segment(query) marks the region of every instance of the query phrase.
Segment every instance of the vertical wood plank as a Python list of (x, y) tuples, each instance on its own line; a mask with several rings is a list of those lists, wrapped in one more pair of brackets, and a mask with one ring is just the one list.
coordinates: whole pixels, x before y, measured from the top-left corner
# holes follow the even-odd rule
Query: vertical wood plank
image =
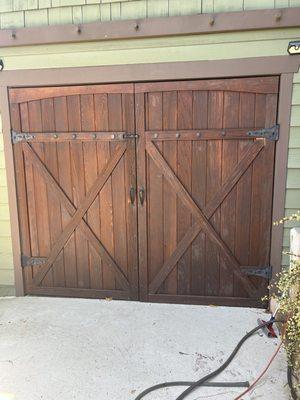
[[(251, 202), (251, 218), (250, 241), (250, 265), (263, 266), (269, 265), (270, 261), (271, 232), (272, 216), (273, 174), (275, 143), (271, 141), (265, 141), (265, 147), (255, 160), (253, 164), (252, 191)], [(255, 116), (256, 119), (260, 119), (261, 126), (270, 127), (276, 123), (277, 103), (277, 95), (265, 95), (265, 107), (261, 109), (264, 111), (262, 116), (257, 107)], [(251, 279), (260, 289), (261, 297), (265, 292), (268, 281), (254, 277)], [(263, 123), (263, 117), (265, 120)]]
[[(133, 188), (137, 191), (136, 172), (136, 145), (135, 140), (129, 140), (127, 144), (124, 162), (125, 172), (125, 189), (126, 225), (127, 257), (128, 271), (128, 275), (131, 286), (131, 299), (138, 300), (138, 254), (137, 243), (138, 239), (137, 234), (137, 195), (133, 204), (131, 204), (130, 197), (130, 189)], [(134, 94), (122, 94), (122, 122), (123, 130), (127, 132), (135, 132)]]
[[(125, 185), (125, 165), (124, 158), (123, 156), (112, 173), (111, 179), (112, 191), (113, 217), (114, 256), (115, 260), (126, 276), (128, 276), (127, 253), (126, 228), (126, 208), (125, 204), (126, 200)], [(109, 129), (113, 131), (122, 131), (123, 127), (123, 119), (122, 96), (121, 94), (108, 94), (109, 114)], [(110, 146), (112, 155), (118, 148), (118, 143), (111, 142)], [(121, 289), (118, 282), (115, 280), (115, 285), (116, 289)]]
[[(163, 233), (164, 229), (163, 224), (164, 219), (163, 214), (163, 177), (161, 172), (150, 157), (148, 160), (148, 179), (147, 183), (148, 203), (148, 232), (149, 242), (148, 255), (149, 265), (148, 274), (150, 282), (153, 279), (163, 264), (164, 257), (163, 244)], [(154, 92), (152, 93), (148, 93), (147, 105), (148, 117), (148, 130), (162, 130), (162, 92)], [(162, 151), (162, 142), (158, 142), (154, 144)], [(164, 288), (159, 288), (161, 292)]]
[[(20, 231), (21, 253), (25, 255), (31, 255), (30, 235), (29, 226), (28, 207), (26, 187), (26, 181), (25, 162), (21, 143), (14, 145), (13, 149), (15, 165), (15, 173), (17, 194), (18, 210), (20, 226)], [(14, 131), (18, 132), (22, 131), (21, 122), (20, 108), (18, 104), (11, 104), (10, 109), (11, 127)], [(27, 287), (32, 285), (32, 267), (23, 270), (23, 274), (25, 287), (25, 292), (26, 294)]]
[[(221, 206), (221, 237), (233, 253), (235, 249), (235, 227), (236, 205), (236, 189), (235, 187), (224, 200)], [(239, 119), (239, 93), (229, 92), (224, 92), (224, 105), (223, 128), (233, 128), (238, 127)], [(230, 177), (237, 162), (237, 148), (238, 142), (234, 140), (226, 140), (226, 137), (223, 142), (222, 161), (222, 184)], [(222, 257), (220, 260), (220, 295), (225, 296), (233, 296), (234, 275), (227, 267)]]
[[(97, 152), (97, 142), (83, 142), (84, 166), (85, 176), (86, 192), (88, 192), (97, 178), (98, 165)], [(95, 114), (94, 95), (81, 95), (81, 127), (82, 131), (95, 131)], [(93, 289), (102, 289), (102, 280), (101, 261), (98, 254), (97, 254), (92, 246), (88, 242), (88, 261), (90, 276), (90, 287)], [(88, 224), (99, 239), (100, 239), (100, 210), (99, 197), (98, 195), (87, 211), (87, 220)]]
[[(73, 195), (70, 146), (68, 142), (62, 142), (57, 145), (57, 152), (59, 175), (59, 183), (65, 193), (72, 202), (74, 202)], [(66, 287), (77, 288), (77, 265), (76, 252), (75, 233), (73, 233), (64, 247), (63, 252), (64, 256), (65, 276), (65, 283)], [(54, 110), (55, 128), (56, 132), (65, 131), (65, 132), (69, 130), (68, 114), (69, 115), (73, 114), (73, 103), (76, 102), (76, 96), (70, 96), (66, 97), (54, 98)], [(63, 206), (61, 209), (62, 215), (62, 228), (64, 229), (70, 220), (70, 216)], [(74, 115), (70, 122), (74, 121), (75, 115)], [(70, 129), (74, 127), (71, 124)]]
[(146, 195), (143, 207), (138, 200), (138, 234), (139, 244), (138, 249), (139, 271), (139, 298), (143, 301), (147, 301), (148, 297), (148, 249), (149, 245), (147, 235), (147, 226), (148, 222), (147, 218), (148, 202), (148, 181), (146, 181), (146, 172), (147, 158), (145, 148), (145, 136), (144, 134), (147, 122), (146, 118), (147, 114), (145, 108), (146, 104), (145, 99), (146, 94), (142, 93), (135, 93), (135, 108), (136, 128), (136, 132), (140, 135), (137, 146), (137, 192), (142, 188), (146, 188)]
[[(177, 217), (176, 213), (177, 203), (177, 197), (173, 190), (169, 185), (166, 179), (163, 178), (163, 202), (164, 208), (163, 212), (164, 220), (163, 224), (164, 228), (163, 236), (164, 240), (164, 263), (175, 249), (177, 244)], [(177, 91), (171, 92), (163, 92), (163, 129), (170, 130), (177, 128)], [(177, 144), (175, 140), (173, 141), (165, 141), (163, 144), (163, 156), (175, 173), (177, 173)], [(171, 273), (170, 273), (165, 282), (165, 292), (169, 294), (177, 294), (177, 267), (175, 267)]]
[[(73, 198), (74, 204), (77, 208), (85, 196), (85, 187), (84, 164), (83, 151), (82, 142), (75, 141), (70, 143), (70, 159), (71, 175)], [(88, 244), (86, 238), (78, 228), (75, 231), (75, 238), (77, 273), (77, 286), (80, 288), (90, 288), (90, 278), (88, 262)], [(82, 130), (81, 123), (81, 97), (76, 95), (68, 98), (68, 112), (67, 114), (69, 131), (79, 132)]]
[[(177, 143), (177, 171), (179, 179), (190, 194), (191, 192), (191, 169), (192, 143), (189, 141), (180, 141), (180, 138)], [(193, 115), (192, 111), (193, 103), (193, 95), (192, 91), (180, 91), (178, 94), (178, 130), (183, 129), (192, 129), (193, 123)], [(178, 264), (178, 294), (189, 294), (191, 290), (191, 249), (189, 248), (179, 261)], [(177, 240), (180, 241), (183, 237), (191, 225), (191, 214), (178, 198), (177, 205)]]
[[(221, 185), (222, 157), (222, 141), (218, 140), (212, 140), (207, 142), (207, 176), (206, 199), (208, 204)], [(206, 295), (218, 295), (220, 288), (220, 257), (218, 249), (214, 243), (213, 244), (207, 236), (206, 239)], [(208, 99), (208, 128), (221, 129), (223, 125), (223, 107), (224, 97), (222, 91), (210, 91)], [(211, 218), (210, 221), (217, 232), (220, 232), (220, 206)]]
[[(36, 214), (35, 199), (34, 185), (33, 168), (31, 162), (30, 164), (24, 155), (24, 163), (25, 175), (27, 198), (28, 215), (29, 227), (30, 243), (31, 249), (31, 255), (39, 254), (37, 232)], [(26, 103), (20, 103), (20, 110), (21, 128), (22, 132), (29, 132), (29, 127), (28, 104)], [(30, 268), (30, 273), (27, 271), (25, 271), (25, 277), (28, 284), (27, 286), (32, 284), (32, 279), (34, 274), (33, 267)]]
[[(60, 203), (52, 191), (47, 189), (49, 221), (51, 248), (61, 233), (62, 231), (61, 208)], [(43, 132), (51, 132), (55, 131), (55, 127), (54, 110), (53, 99), (43, 99), (41, 102), (41, 106), (42, 128)], [(57, 182), (59, 181), (59, 173), (57, 155), (57, 147), (56, 143), (44, 143), (45, 161), (45, 165)], [(64, 258), (63, 250), (53, 264), (53, 286), (64, 287), (65, 285)]]
[[(110, 176), (100, 193), (100, 202), (101, 236), (100, 236), (105, 247), (112, 257), (114, 257), (114, 248), (113, 225), (113, 215), (112, 192), (112, 184)], [(99, 127), (107, 127), (107, 130), (111, 129), (109, 117), (109, 109), (113, 99), (109, 99), (110, 95), (99, 95), (98, 100), (101, 106), (97, 113), (99, 115), (97, 120), (96, 120)], [(99, 171), (102, 171), (108, 163), (111, 156), (111, 151), (109, 142), (97, 142), (98, 164)], [(115, 278), (109, 266), (102, 260), (103, 283), (103, 287), (107, 289), (115, 289)]]
[[(48, 197), (46, 184), (43, 179), (35, 169), (33, 165), (33, 175), (35, 196), (36, 218), (37, 231), (38, 247), (39, 251), (38, 255), (42, 257), (47, 257), (50, 251), (50, 232), (48, 208)], [(29, 128), (31, 132), (42, 132), (41, 101), (30, 101), (28, 104), (28, 110)], [(44, 143), (32, 143), (32, 147), (42, 161), (45, 162)], [(53, 268), (51, 268), (41, 283), (42, 286), (50, 287), (53, 286)], [(35, 268), (36, 272), (39, 268)]]
[[(236, 214), (235, 255), (241, 265), (249, 265), (250, 247), (250, 229), (251, 207), (251, 196), (252, 174), (252, 164), (241, 178), (237, 185)], [(240, 93), (239, 114), (239, 127), (249, 127), (254, 126), (255, 120), (255, 95), (248, 93)], [(247, 293), (241, 285), (239, 281), (234, 276), (234, 296), (247, 297)], [(252, 141), (239, 141), (238, 146), (238, 162), (241, 158), (243, 153), (252, 143)]]
[[(200, 208), (204, 209), (206, 202), (206, 179), (207, 147), (206, 141), (194, 141), (192, 145), (192, 197)], [(191, 285), (191, 294), (196, 295), (205, 295), (205, 276), (206, 272), (205, 253), (205, 246), (206, 241), (205, 234), (202, 230), (192, 243)], [(208, 91), (193, 91), (193, 129), (207, 129), (208, 107)], [(195, 219), (193, 217), (193, 224), (195, 223)]]

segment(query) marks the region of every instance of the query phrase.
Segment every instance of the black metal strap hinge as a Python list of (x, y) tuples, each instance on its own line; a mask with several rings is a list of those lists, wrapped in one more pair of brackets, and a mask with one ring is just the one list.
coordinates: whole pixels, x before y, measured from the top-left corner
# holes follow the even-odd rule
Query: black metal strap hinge
[(259, 130), (248, 131), (247, 134), (248, 136), (256, 138), (262, 138), (274, 141), (277, 141), (279, 138), (279, 132), (280, 126), (277, 124), (270, 128), (266, 128)]
[(262, 277), (263, 278), (269, 280), (272, 278), (272, 266), (267, 266), (254, 268), (250, 266), (242, 266), (241, 268), (242, 272), (246, 274), (246, 275)]
[(139, 134), (135, 133), (124, 133), (123, 135), (123, 139), (135, 139), (139, 138)]
[(34, 139), (34, 135), (26, 133), (20, 133), (13, 131), (11, 131), (11, 135), (12, 143), (15, 144), (21, 142), (21, 141), (25, 141), (29, 140)]
[(21, 261), (22, 267), (35, 266), (41, 265), (46, 263), (47, 259), (46, 257), (31, 257), (23, 255), (21, 257)]

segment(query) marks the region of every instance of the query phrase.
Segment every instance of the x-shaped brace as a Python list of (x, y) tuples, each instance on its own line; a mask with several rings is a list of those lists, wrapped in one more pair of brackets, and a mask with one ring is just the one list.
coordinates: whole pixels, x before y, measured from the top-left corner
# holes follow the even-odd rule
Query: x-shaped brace
[(90, 242), (93, 247), (100, 256), (114, 271), (117, 279), (122, 286), (124, 290), (129, 291), (129, 283), (123, 272), (97, 237), (83, 218), (85, 214), (115, 168), (122, 157), (126, 149), (126, 144), (122, 142), (102, 172), (97, 178), (81, 204), (76, 208), (52, 175), (29, 144), (25, 142), (23, 144), (23, 150), (27, 158), (43, 177), (47, 184), (50, 190), (54, 192), (71, 217), (72, 218), (67, 225), (54, 244), (52, 248), (45, 264), (41, 266), (34, 279), (34, 284), (39, 285), (49, 270), (59, 254), (69, 239), (69, 238), (78, 225), (82, 231)]
[(220, 236), (215, 230), (209, 221), (217, 209), (264, 147), (264, 140), (257, 140), (246, 150), (242, 159), (238, 162), (233, 170), (231, 175), (217, 192), (204, 210), (200, 209), (191, 196), (182, 184), (155, 145), (151, 141), (147, 142), (146, 147), (148, 153), (151, 157), (182, 201), (191, 211), (197, 222), (191, 226), (174, 251), (164, 264), (152, 281), (149, 286), (150, 293), (155, 294), (164, 280), (165, 280), (192, 242), (200, 232), (203, 229), (210, 239), (216, 244), (224, 258), (227, 269), (232, 269), (234, 273), (242, 283), (249, 295), (254, 298), (256, 292), (256, 288), (248, 278), (240, 269), (240, 264)]

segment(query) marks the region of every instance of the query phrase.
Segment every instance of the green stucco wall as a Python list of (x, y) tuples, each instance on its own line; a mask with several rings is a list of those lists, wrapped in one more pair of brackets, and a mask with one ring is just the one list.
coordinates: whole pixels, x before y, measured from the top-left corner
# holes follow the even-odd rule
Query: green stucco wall
[[(285, 55), (288, 41), (300, 37), (300, 29), (289, 28), (250, 32), (229, 33), (143, 39), (121, 40), (38, 46), (29, 46), (10, 48), (1, 48), (0, 51), (6, 70), (39, 68), (125, 64), (176, 61), (209, 60), (280, 55)], [(44, 25), (62, 23), (76, 23), (115, 19), (123, 19), (211, 12), (236, 11), (248, 9), (300, 6), (300, 0), (179, 0), (135, 0), (129, 1), (83, 0), (0, 0), (0, 18), (1, 28)], [(286, 213), (289, 214), (300, 208), (300, 73), (294, 75), (293, 104), (291, 122), (286, 200)], [(6, 181), (2, 135), (0, 133), (0, 284), (13, 284), (13, 267)], [(289, 225), (286, 225), (283, 247), (289, 247)], [(283, 264), (287, 264), (288, 259), (283, 257)]]

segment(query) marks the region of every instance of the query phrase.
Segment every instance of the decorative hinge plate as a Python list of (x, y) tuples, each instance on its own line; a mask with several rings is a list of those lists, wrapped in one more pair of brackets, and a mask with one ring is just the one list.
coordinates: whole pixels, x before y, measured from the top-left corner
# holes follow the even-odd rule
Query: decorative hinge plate
[(21, 261), (22, 267), (32, 266), (36, 266), (41, 265), (46, 263), (47, 259), (46, 257), (30, 257), (23, 255), (21, 257)]
[(247, 134), (248, 136), (256, 138), (262, 138), (274, 141), (277, 141), (279, 138), (279, 130), (280, 126), (277, 124), (270, 128), (266, 128), (259, 130), (248, 131)]
[(14, 144), (18, 143), (22, 141), (26, 141), (29, 140), (34, 139), (34, 135), (26, 133), (18, 133), (14, 131), (11, 132), (12, 143)]
[(123, 139), (135, 139), (139, 138), (139, 134), (135, 133), (124, 133), (123, 135)]
[(272, 266), (266, 266), (259, 268), (254, 268), (250, 266), (242, 266), (241, 268), (242, 272), (246, 274), (246, 275), (257, 276), (261, 277), (265, 279), (270, 280), (272, 277)]

